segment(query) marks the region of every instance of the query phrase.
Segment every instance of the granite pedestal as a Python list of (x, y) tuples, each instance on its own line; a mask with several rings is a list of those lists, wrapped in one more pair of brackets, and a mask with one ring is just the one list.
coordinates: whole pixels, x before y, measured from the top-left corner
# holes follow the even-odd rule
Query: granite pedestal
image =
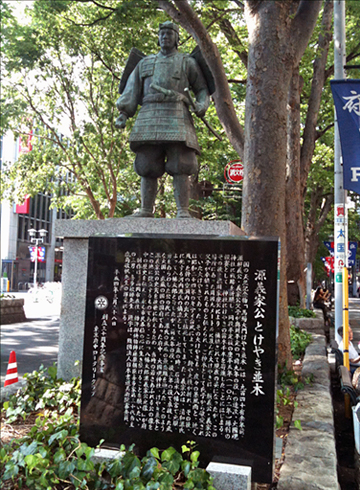
[[(82, 366), (84, 331), (86, 291), (86, 282), (88, 262), (88, 240), (90, 236), (128, 236), (132, 234), (195, 235), (224, 236), (243, 236), (244, 232), (231, 222), (227, 221), (201, 221), (193, 219), (160, 219), (138, 218), (118, 218), (120, 219), (97, 220), (56, 220), (55, 225), (56, 236), (64, 238), (63, 268), (62, 277), (62, 296), (60, 324), (58, 364), (58, 376), (67, 380), (75, 376), (81, 376)], [(81, 362), (75, 366), (76, 360)]]

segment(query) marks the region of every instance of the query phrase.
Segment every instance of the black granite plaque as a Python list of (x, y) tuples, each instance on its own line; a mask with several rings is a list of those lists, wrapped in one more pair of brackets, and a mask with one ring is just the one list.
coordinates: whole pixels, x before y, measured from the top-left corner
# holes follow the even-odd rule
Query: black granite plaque
[(198, 444), (203, 466), (214, 461), (252, 466), (254, 482), (271, 482), (273, 466), (277, 307), (278, 301), (278, 241), (274, 239), (225, 238), (152, 235), (126, 238), (98, 237), (89, 239), (89, 254), (80, 431), (82, 440), (96, 446), (102, 438), (106, 447), (135, 444), (140, 456), (153, 446), (164, 449), (172, 445), (179, 450), (186, 441), (193, 440)]

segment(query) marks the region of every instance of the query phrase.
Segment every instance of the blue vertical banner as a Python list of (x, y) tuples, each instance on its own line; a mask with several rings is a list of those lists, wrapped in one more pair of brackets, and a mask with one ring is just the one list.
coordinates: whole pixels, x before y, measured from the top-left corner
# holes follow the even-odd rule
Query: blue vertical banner
[(344, 189), (351, 190), (360, 194), (360, 80), (350, 80), (331, 80), (331, 85), (336, 111), (341, 144), (343, 163)]

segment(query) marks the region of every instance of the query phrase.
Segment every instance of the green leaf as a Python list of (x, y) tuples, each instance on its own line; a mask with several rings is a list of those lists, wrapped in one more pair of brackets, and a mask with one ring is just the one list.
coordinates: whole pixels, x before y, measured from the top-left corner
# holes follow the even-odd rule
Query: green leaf
[(145, 490), (145, 487), (141, 480), (138, 480), (133, 483), (133, 490)]
[(179, 471), (181, 463), (182, 463), (183, 459), (181, 455), (181, 454), (176, 451), (172, 454), (172, 455), (169, 461), (165, 461), (163, 464), (163, 467), (169, 470), (172, 475), (174, 475)]
[(31, 474), (32, 471), (37, 465), (39, 461), (39, 458), (32, 454), (28, 454), (30, 455), (25, 456), (25, 462)]
[(301, 421), (299, 420), (295, 420), (294, 423), (295, 428), (299, 430), (302, 430)]
[(121, 458), (117, 458), (107, 463), (106, 468), (111, 477), (114, 478), (122, 475), (123, 465)]
[(184, 485), (184, 489), (191, 490), (193, 489), (195, 485), (193, 481), (191, 480), (187, 480), (185, 484)]
[(7, 452), (3, 446), (0, 450), (0, 461), (4, 463), (6, 460), (8, 456)]
[(51, 366), (48, 368), (48, 372), (50, 376), (53, 380), (55, 380), (57, 375), (57, 367), (54, 365), (55, 366)]
[(161, 461), (169, 461), (177, 451), (172, 447), (169, 447), (169, 448), (163, 451), (161, 455)]
[(191, 469), (191, 464), (190, 462), (185, 460), (181, 463), (181, 467), (185, 477), (187, 477)]
[(124, 472), (123, 470), (123, 476), (126, 478), (135, 478), (139, 476), (141, 471), (141, 464), (140, 460), (136, 457), (134, 453), (127, 451), (123, 457), (122, 459)]
[(157, 468), (158, 462), (154, 457), (150, 457), (146, 462), (141, 472), (141, 477), (147, 482), (151, 479), (154, 473), (154, 470)]
[(48, 457), (48, 452), (45, 447), (41, 446), (38, 449), (38, 451), (42, 458), (44, 458), (44, 459)]
[(120, 480), (116, 483), (115, 490), (124, 490), (124, 484), (122, 480)]
[(69, 461), (64, 461), (60, 463), (58, 469), (58, 474), (59, 478), (63, 480), (68, 478), (70, 474), (74, 471), (75, 467), (75, 465), (73, 462)]
[(197, 462), (200, 455), (200, 452), (198, 451), (193, 451), (195, 452), (191, 453), (190, 457), (191, 461), (195, 463), (196, 462)]
[(146, 485), (146, 490), (156, 490), (160, 487), (160, 483), (156, 481), (149, 481)]
[(158, 448), (154, 447), (150, 449), (151, 454), (156, 458), (159, 460), (160, 458), (159, 452)]
[(62, 440), (66, 438), (68, 434), (68, 431), (64, 429), (52, 435), (49, 439), (49, 445), (50, 445), (56, 440)]
[(37, 441), (33, 441), (30, 445), (26, 445), (28, 444), (26, 443), (20, 447), (20, 451), (24, 456), (31, 455), (35, 454), (37, 451), (38, 445)]
[(64, 449), (63, 448), (59, 448), (56, 452), (54, 456), (54, 463), (57, 464), (66, 459), (66, 453)]
[(13, 479), (18, 473), (19, 471), (19, 466), (15, 464), (12, 461), (5, 466), (5, 472), (2, 478), (5, 481), (9, 479)]
[(93, 471), (94, 469), (94, 464), (90, 459), (84, 460), (80, 458), (78, 459), (77, 460), (77, 467), (79, 471)]

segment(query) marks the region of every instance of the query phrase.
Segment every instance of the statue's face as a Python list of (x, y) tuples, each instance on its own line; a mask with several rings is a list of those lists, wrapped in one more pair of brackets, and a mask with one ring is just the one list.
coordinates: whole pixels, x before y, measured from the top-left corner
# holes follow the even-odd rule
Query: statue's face
[(165, 28), (160, 30), (159, 35), (159, 42), (161, 49), (168, 50), (172, 50), (176, 45), (176, 40), (177, 36), (176, 32), (172, 29), (169, 29)]

